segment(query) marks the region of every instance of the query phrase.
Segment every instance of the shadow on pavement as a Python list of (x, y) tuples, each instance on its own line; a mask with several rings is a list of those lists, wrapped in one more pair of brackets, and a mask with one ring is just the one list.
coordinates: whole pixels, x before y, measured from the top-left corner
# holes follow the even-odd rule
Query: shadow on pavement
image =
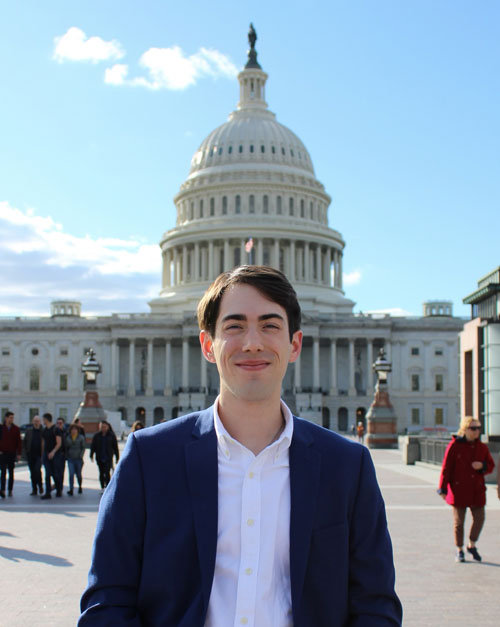
[(64, 567), (68, 567), (73, 566), (73, 563), (63, 558), (47, 554), (37, 553), (27, 550), (11, 548), (0, 546), (0, 556), (14, 562), (19, 562), (22, 560), (37, 562), (42, 562), (53, 566)]

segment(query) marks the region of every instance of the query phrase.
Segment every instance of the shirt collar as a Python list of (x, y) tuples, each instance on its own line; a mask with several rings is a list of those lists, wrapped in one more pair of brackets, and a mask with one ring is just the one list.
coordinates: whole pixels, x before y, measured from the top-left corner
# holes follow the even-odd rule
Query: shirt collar
[[(214, 425), (219, 449), (227, 459), (231, 459), (230, 447), (235, 445), (244, 448), (242, 444), (233, 438), (226, 430), (220, 418), (218, 411), (219, 396), (217, 396), (214, 405)], [(288, 449), (290, 446), (293, 434), (293, 416), (290, 410), (284, 401), (280, 399), (282, 414), (285, 421), (285, 426), (278, 439), (267, 446), (264, 451), (272, 447), (276, 447), (276, 455), (283, 450)]]

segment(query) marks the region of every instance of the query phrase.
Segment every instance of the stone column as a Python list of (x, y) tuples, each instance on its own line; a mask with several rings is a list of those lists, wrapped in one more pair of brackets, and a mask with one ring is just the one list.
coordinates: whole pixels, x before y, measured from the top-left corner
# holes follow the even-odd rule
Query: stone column
[(320, 346), (319, 337), (315, 336), (313, 339), (313, 391), (316, 392), (320, 389)]
[(231, 269), (232, 267), (232, 263), (230, 260), (230, 243), (228, 239), (227, 238), (224, 242), (224, 265), (220, 272), (227, 271)]
[(171, 341), (166, 339), (165, 352), (165, 382), (164, 395), (169, 397), (172, 393), (172, 379), (171, 356)]
[(245, 246), (246, 242), (245, 239), (241, 239), (240, 244), (240, 264), (245, 266), (248, 262), (248, 254), (246, 251)]
[(274, 241), (273, 250), (273, 267), (279, 270), (280, 268), (280, 241), (277, 237)]
[(174, 286), (178, 285), (180, 281), (179, 264), (179, 256), (178, 249), (176, 246), (173, 251), (173, 266), (174, 264), (173, 273), (173, 280)]
[(135, 396), (136, 391), (135, 382), (135, 339), (129, 339), (129, 371), (128, 392), (128, 396)]
[(188, 266), (188, 251), (186, 243), (182, 248), (182, 265), (181, 282), (185, 284), (188, 280), (188, 272), (187, 274)]
[(305, 282), (309, 282), (311, 278), (310, 265), (310, 251), (309, 244), (306, 240), (304, 243), (304, 280)]
[(321, 252), (321, 246), (318, 244), (316, 248), (316, 279), (317, 283), (321, 283), (322, 281), (322, 273)]
[(349, 339), (349, 388), (348, 392), (349, 396), (356, 396), (355, 381), (355, 350), (354, 339)]
[(295, 281), (296, 277), (295, 262), (295, 241), (291, 239), (290, 243), (289, 252), (290, 267), (289, 265), (289, 279), (291, 282)]
[(257, 265), (262, 265), (263, 263), (263, 238), (259, 237), (257, 241)]
[(153, 339), (147, 339), (147, 370), (146, 391), (146, 395), (151, 396), (153, 395)]
[(189, 338), (185, 336), (182, 340), (182, 384), (183, 391), (187, 391), (189, 384)]
[(342, 255), (339, 251), (338, 254), (338, 286), (341, 290), (343, 286), (343, 278), (342, 274), (343, 272)]
[(211, 282), (215, 278), (214, 273), (214, 244), (212, 240), (210, 240), (208, 246), (208, 278)]
[(373, 392), (373, 358), (373, 342), (370, 338), (367, 341), (367, 373), (366, 380), (367, 390), (367, 395), (371, 396)]
[(168, 270), (167, 272), (168, 264), (168, 255), (166, 251), (163, 251), (162, 256), (162, 288), (164, 288), (168, 286)]
[(294, 374), (294, 383), (295, 391), (296, 391), (300, 390), (301, 386), (301, 358), (299, 353), (299, 356), (295, 362), (294, 367), (295, 365)]
[(194, 259), (193, 280), (195, 281), (199, 281), (200, 279), (200, 246), (199, 242), (195, 242), (194, 247)]
[(336, 343), (336, 339), (332, 338), (330, 341), (330, 396), (335, 396), (338, 394), (337, 385), (337, 358)]
[(117, 390), (118, 384), (118, 347), (116, 339), (112, 339), (111, 344), (111, 372), (110, 376), (111, 378), (110, 383), (110, 387), (115, 395)]

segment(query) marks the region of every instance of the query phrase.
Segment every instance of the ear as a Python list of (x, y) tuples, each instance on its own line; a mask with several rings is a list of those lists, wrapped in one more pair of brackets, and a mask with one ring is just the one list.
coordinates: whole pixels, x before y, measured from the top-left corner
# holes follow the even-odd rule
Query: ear
[(299, 356), (301, 352), (303, 336), (303, 333), (300, 329), (293, 334), (291, 344), (291, 351), (289, 359), (289, 363), (295, 362)]
[(213, 354), (213, 341), (209, 333), (205, 330), (201, 330), (199, 336), (200, 343), (202, 352), (206, 360), (212, 363), (217, 363)]

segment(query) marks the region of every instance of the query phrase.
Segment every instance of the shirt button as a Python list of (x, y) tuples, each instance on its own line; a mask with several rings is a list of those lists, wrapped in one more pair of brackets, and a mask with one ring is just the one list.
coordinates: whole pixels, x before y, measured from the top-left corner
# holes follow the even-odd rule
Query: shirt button
[(241, 625), (242, 624), (246, 624), (248, 623), (248, 619), (246, 617), (242, 617), (240, 620)]
[(254, 519), (249, 518), (247, 521), (247, 525), (251, 527), (252, 526), (253, 526), (255, 521), (254, 520)]
[(253, 572), (252, 568), (248, 568), (245, 570), (245, 574), (247, 575), (251, 575)]

